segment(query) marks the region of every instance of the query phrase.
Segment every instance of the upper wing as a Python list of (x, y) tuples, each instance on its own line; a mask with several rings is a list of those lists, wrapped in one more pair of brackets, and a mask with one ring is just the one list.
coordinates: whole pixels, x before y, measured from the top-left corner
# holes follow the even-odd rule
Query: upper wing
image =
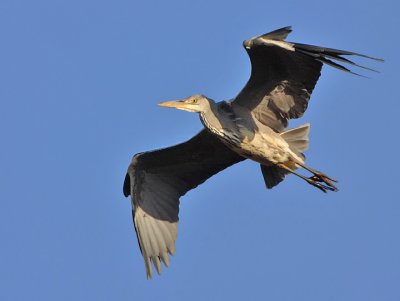
[(383, 60), (370, 57), (352, 52), (283, 41), (291, 31), (291, 27), (285, 27), (263, 35), (244, 41), (243, 45), (250, 56), (252, 69), (250, 78), (246, 85), (233, 102), (233, 105), (239, 105), (250, 110), (259, 121), (279, 132), (286, 127), (289, 119), (301, 117), (307, 108), (310, 96), (318, 80), (323, 63), (327, 64), (344, 71), (354, 73), (348, 69), (330, 59), (336, 60), (373, 71), (376, 70), (360, 66), (341, 56), (346, 55), (354, 55), (381, 61)]
[(162, 149), (138, 154), (133, 157), (126, 176), (123, 189), (125, 196), (131, 195), (134, 224), (140, 248), (145, 261), (147, 276), (152, 277), (151, 261), (159, 274), (161, 270), (161, 259), (167, 267), (169, 264), (168, 253), (173, 254), (175, 250), (175, 242), (177, 235), (177, 229), (179, 206), (179, 197), (199, 185), (218, 172), (245, 159), (229, 149), (217, 138), (203, 129), (201, 132), (186, 142), (170, 147)]

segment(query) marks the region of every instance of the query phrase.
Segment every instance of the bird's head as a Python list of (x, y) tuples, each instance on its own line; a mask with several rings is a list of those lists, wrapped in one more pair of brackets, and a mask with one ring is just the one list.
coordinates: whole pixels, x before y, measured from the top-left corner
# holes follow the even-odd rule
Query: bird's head
[(191, 112), (195, 112), (200, 113), (205, 111), (210, 108), (210, 102), (213, 101), (209, 99), (203, 95), (193, 95), (187, 98), (181, 100), (171, 101), (170, 101), (159, 103), (160, 106), (174, 108)]

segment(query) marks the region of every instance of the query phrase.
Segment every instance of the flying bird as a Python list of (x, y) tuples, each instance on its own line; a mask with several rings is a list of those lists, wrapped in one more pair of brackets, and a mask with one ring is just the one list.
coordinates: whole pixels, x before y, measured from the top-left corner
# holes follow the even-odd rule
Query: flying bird
[[(171, 147), (136, 154), (128, 168), (123, 187), (124, 196), (131, 198), (133, 220), (148, 279), (152, 277), (152, 263), (160, 275), (162, 262), (169, 267), (169, 254), (174, 255), (177, 232), (179, 205), (179, 198), (217, 173), (232, 165), (244, 160), (249, 159), (259, 163), (266, 187), (270, 189), (277, 185), (289, 174), (293, 174), (324, 192), (337, 191), (336, 180), (326, 174), (306, 165), (303, 153), (308, 147), (309, 123), (287, 131), (288, 120), (301, 117), (307, 108), (310, 97), (320, 75), (322, 65), (326, 64), (347, 72), (355, 73), (337, 62), (345, 63), (370, 70), (375, 70), (358, 65), (343, 56), (357, 56), (380, 61), (379, 59), (352, 52), (285, 41), (292, 27), (286, 27), (247, 40), (242, 43), (250, 58), (251, 64), (251, 76), (244, 88), (233, 100), (217, 102), (203, 95), (194, 95), (181, 100), (164, 102), (158, 105), (198, 113), (204, 129), (187, 141)], [(297, 169), (303, 169), (309, 176), (299, 173)]]

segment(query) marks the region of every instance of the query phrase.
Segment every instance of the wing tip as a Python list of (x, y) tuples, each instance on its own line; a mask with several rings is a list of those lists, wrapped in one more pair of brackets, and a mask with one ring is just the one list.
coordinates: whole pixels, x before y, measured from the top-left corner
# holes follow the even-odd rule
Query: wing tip
[(356, 63), (344, 57), (347, 56), (356, 56), (365, 58), (373, 60), (380, 62), (384, 62), (384, 59), (377, 58), (354, 52), (336, 49), (298, 43), (293, 43), (295, 51), (297, 51), (315, 59), (323, 63), (346, 72), (363, 77), (367, 77), (357, 73), (347, 68), (342, 65), (333, 61), (338, 61), (366, 70), (373, 72), (379, 73), (379, 71)]
[(152, 279), (153, 273), (153, 265), (158, 275), (161, 275), (163, 263), (168, 268), (170, 264), (169, 254), (174, 256), (175, 250), (175, 243), (177, 236), (177, 222), (172, 223), (163, 220), (159, 220), (146, 213), (140, 206), (136, 206), (133, 220), (139, 246), (144, 260), (147, 279)]
[[(170, 264), (169, 258), (167, 253), (165, 252), (161, 254), (159, 255), (161, 256), (146, 256), (146, 258), (144, 258), (146, 271), (146, 276), (148, 280), (153, 278), (153, 273), (152, 266), (154, 266), (156, 271), (158, 275), (161, 275), (162, 271), (162, 263), (164, 264), (166, 268), (169, 268)], [(174, 255), (169, 252), (168, 253), (172, 255)]]

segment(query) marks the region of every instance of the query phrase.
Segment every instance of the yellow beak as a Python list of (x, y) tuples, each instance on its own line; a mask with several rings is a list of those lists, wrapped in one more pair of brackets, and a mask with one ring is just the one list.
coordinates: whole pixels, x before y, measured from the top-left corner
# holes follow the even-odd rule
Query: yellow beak
[(183, 109), (181, 108), (186, 108), (186, 103), (185, 103), (181, 101), (165, 101), (167, 102), (162, 102), (158, 104), (160, 106), (174, 108)]

